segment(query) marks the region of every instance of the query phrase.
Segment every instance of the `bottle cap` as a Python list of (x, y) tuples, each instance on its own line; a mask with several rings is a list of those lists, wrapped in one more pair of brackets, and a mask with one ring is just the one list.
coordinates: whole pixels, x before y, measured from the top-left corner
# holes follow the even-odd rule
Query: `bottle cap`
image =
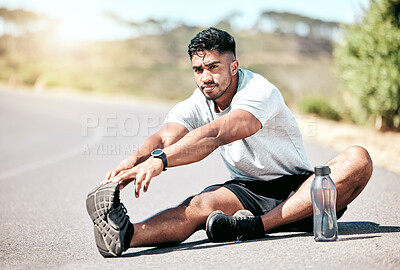
[(318, 176), (327, 175), (331, 173), (330, 167), (329, 169), (329, 166), (317, 166), (314, 168), (315, 174), (316, 175), (320, 175)]

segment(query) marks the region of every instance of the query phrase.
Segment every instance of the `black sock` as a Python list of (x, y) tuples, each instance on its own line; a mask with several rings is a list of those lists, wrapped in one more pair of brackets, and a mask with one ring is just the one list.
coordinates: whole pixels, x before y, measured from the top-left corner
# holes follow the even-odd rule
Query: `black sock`
[(128, 249), (130, 247), (130, 243), (132, 239), (134, 232), (134, 227), (132, 223), (130, 221), (128, 224), (128, 227), (125, 235), (123, 240), (124, 242), (124, 251)]

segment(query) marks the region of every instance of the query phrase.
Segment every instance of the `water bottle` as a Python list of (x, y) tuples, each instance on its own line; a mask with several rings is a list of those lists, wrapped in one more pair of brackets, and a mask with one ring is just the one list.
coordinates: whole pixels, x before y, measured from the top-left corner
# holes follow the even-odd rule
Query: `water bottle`
[(337, 240), (338, 230), (336, 212), (336, 187), (329, 175), (331, 173), (329, 166), (317, 166), (315, 169), (315, 177), (311, 185), (311, 196), (313, 207), (313, 229), (315, 241), (333, 241)]

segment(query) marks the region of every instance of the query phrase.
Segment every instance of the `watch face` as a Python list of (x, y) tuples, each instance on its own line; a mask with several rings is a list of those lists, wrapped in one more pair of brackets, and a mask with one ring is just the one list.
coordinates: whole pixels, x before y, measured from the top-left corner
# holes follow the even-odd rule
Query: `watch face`
[(153, 156), (158, 156), (163, 154), (163, 151), (160, 149), (155, 149), (157, 150), (153, 150), (151, 154)]

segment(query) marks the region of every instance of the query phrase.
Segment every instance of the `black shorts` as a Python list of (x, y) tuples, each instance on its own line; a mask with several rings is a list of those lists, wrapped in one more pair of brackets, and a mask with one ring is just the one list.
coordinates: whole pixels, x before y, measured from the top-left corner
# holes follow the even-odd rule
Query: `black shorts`
[[(237, 179), (228, 181), (223, 184), (213, 186), (222, 186), (228, 189), (234, 193), (240, 201), (245, 209), (250, 211), (255, 215), (261, 215), (267, 213), (293, 195), (301, 185), (312, 174), (311, 172), (303, 175), (287, 175), (273, 180), (267, 181), (256, 180), (250, 181)], [(313, 216), (309, 217), (281, 227), (275, 231), (299, 231), (312, 232), (313, 228)], [(339, 219), (343, 215), (347, 208), (346, 207), (337, 212), (337, 218)]]

